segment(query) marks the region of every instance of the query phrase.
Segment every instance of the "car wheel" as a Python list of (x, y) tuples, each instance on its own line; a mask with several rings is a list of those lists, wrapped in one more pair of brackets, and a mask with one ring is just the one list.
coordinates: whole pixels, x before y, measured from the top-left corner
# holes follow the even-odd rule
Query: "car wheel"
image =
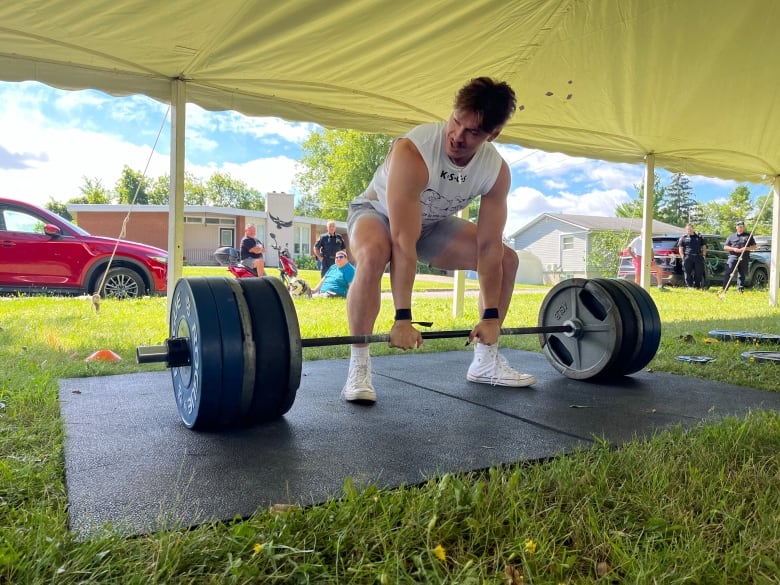
[(767, 285), (768, 277), (767, 273), (764, 269), (760, 268), (755, 270), (751, 280), (751, 287), (755, 289), (764, 289)]
[(145, 292), (145, 285), (143, 280), (139, 274), (131, 269), (123, 268), (112, 268), (108, 273), (101, 293), (103, 297), (111, 297), (121, 299), (141, 297)]

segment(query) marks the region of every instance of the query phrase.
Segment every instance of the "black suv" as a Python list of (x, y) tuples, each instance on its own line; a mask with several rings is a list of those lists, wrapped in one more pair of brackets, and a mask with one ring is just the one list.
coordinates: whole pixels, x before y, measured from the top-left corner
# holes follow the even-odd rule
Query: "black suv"
[[(656, 262), (663, 272), (662, 280), (664, 284), (674, 286), (685, 286), (682, 262), (676, 245), (680, 236), (676, 235), (653, 236), (653, 248)], [(705, 287), (722, 286), (727, 259), (729, 253), (723, 249), (725, 238), (718, 235), (703, 235), (707, 248), (707, 255), (705, 259)], [(750, 259), (747, 282), (747, 287), (760, 288), (765, 287), (768, 281), (769, 269), (766, 254), (761, 252), (753, 252)], [(623, 251), (618, 271), (618, 278), (634, 280), (634, 270), (631, 257)], [(651, 275), (652, 284), (656, 284), (655, 275)]]

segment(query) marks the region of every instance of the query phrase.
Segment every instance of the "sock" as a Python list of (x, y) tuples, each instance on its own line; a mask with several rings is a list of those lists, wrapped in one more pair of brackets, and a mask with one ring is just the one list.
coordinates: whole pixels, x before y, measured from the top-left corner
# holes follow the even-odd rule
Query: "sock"
[(364, 359), (370, 357), (369, 350), (369, 346), (356, 346), (352, 345), (351, 348), (351, 359), (359, 358)]
[(491, 347), (492, 348), (497, 348), (498, 344), (491, 346), (480, 343), (482, 342), (477, 341), (474, 348), (476, 354), (483, 354), (492, 351)]

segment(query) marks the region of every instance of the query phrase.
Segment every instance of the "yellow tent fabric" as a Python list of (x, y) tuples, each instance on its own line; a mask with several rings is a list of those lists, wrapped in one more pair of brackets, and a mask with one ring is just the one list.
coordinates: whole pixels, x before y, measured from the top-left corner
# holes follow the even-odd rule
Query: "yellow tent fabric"
[(501, 136), (504, 142), (612, 161), (641, 162), (647, 153), (655, 153), (655, 164), (668, 170), (768, 184), (780, 171), (780, 122), (775, 64), (780, 48), (776, 25), (780, 18), (780, 2), (769, 0), (475, 0), (464, 2), (433, 0), (291, 0), (222, 0), (216, 4), (193, 0), (118, 0), (110, 3), (91, 0), (31, 0), (0, 3), (0, 80), (34, 80), (67, 89), (95, 88), (117, 95), (141, 93), (169, 102), (174, 78), (186, 81), (186, 100), (211, 110), (230, 109), (245, 113), (397, 134), (418, 123), (448, 116), (454, 92), (470, 77), (488, 75), (507, 80), (516, 89), (522, 107)]

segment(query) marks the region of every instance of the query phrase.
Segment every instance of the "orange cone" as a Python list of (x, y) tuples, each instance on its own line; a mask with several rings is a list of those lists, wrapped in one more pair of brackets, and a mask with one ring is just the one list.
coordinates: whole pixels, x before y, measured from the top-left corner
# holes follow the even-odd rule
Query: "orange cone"
[(85, 357), (85, 361), (90, 362), (95, 361), (116, 362), (121, 360), (122, 358), (111, 350), (103, 349), (95, 352), (86, 358)]

